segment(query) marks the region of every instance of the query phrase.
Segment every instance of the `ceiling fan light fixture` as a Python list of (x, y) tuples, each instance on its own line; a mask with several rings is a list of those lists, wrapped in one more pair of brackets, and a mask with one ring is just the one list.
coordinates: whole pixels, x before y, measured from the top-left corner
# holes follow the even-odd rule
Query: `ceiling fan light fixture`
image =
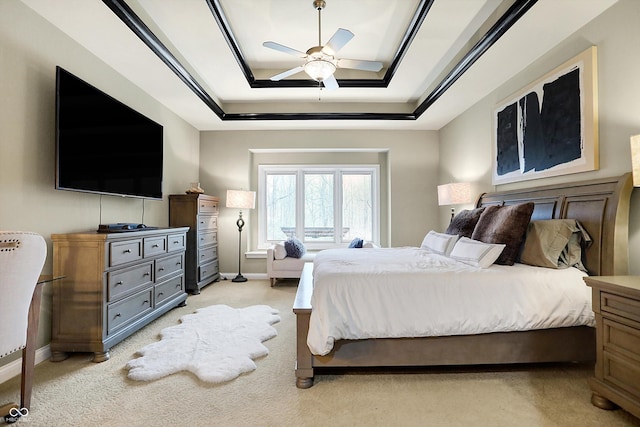
[(334, 63), (322, 58), (316, 59), (310, 59), (304, 66), (304, 70), (312, 79), (316, 81), (321, 82), (326, 79), (333, 75), (336, 70), (336, 66)]
[(325, 0), (313, 0), (313, 6), (318, 12), (318, 45), (311, 48), (305, 53), (271, 41), (264, 42), (263, 46), (283, 52), (306, 60), (304, 64), (270, 77), (272, 81), (278, 81), (285, 78), (303, 71), (313, 80), (319, 82), (324, 82), (324, 87), (330, 90), (338, 88), (338, 83), (333, 75), (337, 68), (346, 68), (378, 72), (383, 66), (381, 62), (373, 61), (341, 59), (337, 60), (334, 55), (355, 36), (352, 32), (343, 28), (338, 29), (325, 45), (322, 45), (321, 28), (321, 13), (326, 4)]

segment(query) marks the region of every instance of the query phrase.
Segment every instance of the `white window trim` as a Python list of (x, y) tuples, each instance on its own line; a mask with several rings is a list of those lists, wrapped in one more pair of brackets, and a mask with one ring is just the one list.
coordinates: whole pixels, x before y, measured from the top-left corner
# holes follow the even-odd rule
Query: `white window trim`
[[(258, 165), (258, 250), (264, 250), (275, 242), (266, 240), (266, 228), (263, 224), (266, 213), (266, 194), (263, 190), (266, 185), (266, 174), (275, 172), (280, 174), (291, 173), (297, 174), (330, 172), (346, 174), (362, 172), (371, 173), (372, 177), (372, 200), (374, 208), (372, 214), (372, 228), (373, 242), (379, 245), (380, 233), (380, 167), (376, 164), (364, 164), (346, 165), (342, 164), (334, 165)], [(342, 227), (342, 216), (338, 209), (341, 204), (342, 192), (342, 186), (337, 186), (334, 192), (334, 216), (335, 222), (334, 227)], [(325, 249), (335, 247), (344, 247), (344, 242), (324, 242), (304, 243), (308, 249)], [(302, 226), (304, 215), (304, 207), (296, 203), (296, 222), (298, 226)], [(304, 185), (296, 185), (297, 200), (301, 199)]]

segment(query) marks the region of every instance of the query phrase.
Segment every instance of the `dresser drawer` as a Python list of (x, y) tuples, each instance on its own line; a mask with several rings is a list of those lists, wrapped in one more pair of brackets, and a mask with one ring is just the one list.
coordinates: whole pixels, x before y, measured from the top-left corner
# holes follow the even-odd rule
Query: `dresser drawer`
[(200, 198), (198, 201), (198, 214), (214, 214), (218, 212), (218, 201)]
[(166, 300), (176, 294), (184, 291), (184, 285), (183, 276), (178, 276), (163, 283), (155, 286), (155, 306), (157, 307), (160, 305)]
[(107, 291), (108, 289), (107, 301), (112, 302), (120, 298), (124, 295), (131, 293), (146, 286), (150, 286), (153, 282), (152, 271), (153, 273), (153, 262), (148, 262), (137, 266), (114, 271), (107, 273)]
[(600, 298), (601, 306), (601, 311), (604, 313), (611, 313), (640, 323), (640, 300), (624, 296), (609, 293), (603, 291)]
[(637, 361), (633, 361), (624, 357), (604, 351), (603, 355), (604, 381), (629, 393), (635, 396), (640, 396), (640, 366)]
[(182, 234), (177, 234), (173, 235), (168, 235), (168, 243), (167, 250), (168, 252), (179, 251), (184, 250), (186, 246), (186, 235)]
[(198, 247), (202, 247), (210, 245), (214, 245), (217, 244), (217, 234), (216, 230), (211, 232), (207, 232), (199, 233), (198, 236)]
[(153, 310), (152, 303), (152, 297), (153, 287), (149, 289), (133, 295), (113, 304), (109, 304), (107, 308), (107, 334), (113, 333), (135, 319)]
[(204, 264), (217, 258), (217, 246), (214, 246), (206, 248), (198, 249), (198, 264)]
[(218, 259), (210, 263), (205, 264), (198, 267), (198, 281), (202, 281), (210, 278), (214, 276), (219, 272), (218, 265)]
[(197, 230), (199, 231), (217, 229), (217, 216), (203, 215), (199, 215), (197, 219)]
[(640, 364), (640, 324), (633, 328), (605, 318), (603, 321), (603, 343), (605, 350), (617, 352), (622, 354), (629, 358), (634, 359)]
[(142, 239), (135, 239), (119, 242), (113, 242), (109, 244), (109, 266), (115, 266), (124, 264), (142, 259), (143, 255)]
[(144, 255), (145, 258), (156, 256), (167, 252), (167, 236), (156, 236), (143, 239)]
[(174, 274), (182, 271), (183, 259), (183, 254), (181, 253), (176, 255), (156, 260), (155, 277), (156, 282), (160, 281), (164, 278)]

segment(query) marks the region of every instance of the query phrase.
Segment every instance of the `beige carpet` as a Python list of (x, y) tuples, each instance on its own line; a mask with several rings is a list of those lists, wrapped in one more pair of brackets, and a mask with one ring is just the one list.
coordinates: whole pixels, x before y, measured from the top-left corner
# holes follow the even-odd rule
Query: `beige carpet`
[[(567, 365), (488, 370), (460, 370), (432, 369), (410, 373), (319, 375), (312, 389), (300, 390), (295, 387), (294, 368), (294, 318), (291, 308), (296, 288), (294, 282), (284, 282), (272, 289), (267, 281), (252, 281), (242, 284), (225, 281), (204, 288), (200, 295), (189, 297), (187, 307), (175, 309), (112, 349), (110, 361), (98, 364), (90, 362), (90, 354), (78, 354), (60, 363), (42, 362), (36, 369), (31, 413), (16, 425), (49, 426), (313, 426), (640, 426), (640, 421), (621, 410), (603, 411), (591, 405), (587, 378), (592, 374), (592, 367)], [(202, 382), (189, 372), (179, 373), (148, 383), (128, 380), (124, 366), (134, 355), (136, 350), (154, 341), (162, 328), (175, 325), (180, 316), (212, 304), (226, 304), (236, 308), (263, 303), (280, 310), (281, 322), (274, 324), (279, 336), (265, 342), (271, 354), (257, 360), (257, 369), (228, 383), (213, 385)], [(19, 399), (19, 377), (0, 384), (0, 403)]]

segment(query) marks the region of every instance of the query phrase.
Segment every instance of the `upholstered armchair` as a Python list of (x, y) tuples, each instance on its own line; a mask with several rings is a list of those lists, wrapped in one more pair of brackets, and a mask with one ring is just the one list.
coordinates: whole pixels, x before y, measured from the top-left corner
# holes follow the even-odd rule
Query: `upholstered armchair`
[(0, 359), (22, 349), (21, 399), (20, 407), (12, 403), (0, 405), (0, 416), (8, 416), (13, 408), (29, 410), (30, 405), (35, 359), (35, 351), (39, 317), (42, 286), (37, 283), (45, 261), (47, 250), (46, 243), (42, 236), (29, 232), (0, 231)]

